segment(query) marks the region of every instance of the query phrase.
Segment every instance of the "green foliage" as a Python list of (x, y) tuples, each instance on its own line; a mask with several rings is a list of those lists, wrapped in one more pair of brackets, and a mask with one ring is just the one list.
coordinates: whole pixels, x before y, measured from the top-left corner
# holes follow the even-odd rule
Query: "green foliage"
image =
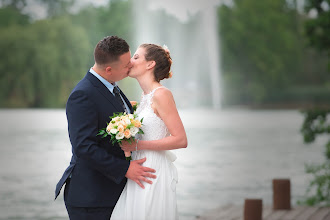
[(77, 0), (55, 0), (57, 1), (51, 0), (36, 0), (45, 6), (47, 10), (47, 15), (49, 18), (62, 16), (65, 15), (69, 14), (69, 9), (73, 6), (76, 1)]
[[(320, 51), (326, 52), (328, 60), (330, 59), (330, 11), (324, 9), (324, 4), (330, 5), (330, 0), (305, 0), (306, 11), (308, 13), (312, 11), (317, 12), (315, 16), (308, 18), (305, 23), (305, 28), (306, 34), (309, 40), (309, 44)], [(317, 165), (307, 165), (306, 172), (313, 175), (314, 179), (310, 183), (307, 193), (310, 193), (313, 189), (312, 195), (308, 195), (306, 200), (302, 202), (311, 205), (320, 204), (330, 206), (330, 140), (327, 141), (325, 153), (326, 160), (323, 164)], [(304, 137), (304, 141), (307, 143), (311, 143), (315, 141), (316, 137), (321, 135), (325, 135), (329, 137), (330, 131), (330, 109), (326, 108), (327, 109), (315, 109), (303, 111), (305, 118), (301, 131)]]
[(27, 4), (27, 0), (0, 0), (2, 5), (2, 6), (7, 7), (8, 7), (19, 10), (20, 12)]
[[(330, 138), (326, 145), (326, 150), (325, 152), (326, 160), (324, 163), (317, 165), (306, 165), (306, 172), (314, 177), (312, 181), (311, 181), (307, 190), (306, 197), (304, 201), (300, 201), (301, 204), (314, 205), (330, 205)], [(304, 121), (301, 129), (301, 133), (303, 134), (305, 144), (314, 142), (317, 136), (330, 134), (330, 109), (312, 109), (303, 111), (304, 117)]]
[(139, 103), (134, 103), (136, 104), (132, 105), (133, 112), (135, 112), (137, 108), (138, 104)]
[[(113, 145), (122, 143), (122, 140), (128, 141), (130, 144), (135, 141), (135, 135), (128, 138), (124, 137), (120, 138), (117, 139), (117, 135), (120, 133), (117, 129), (120, 125), (117, 123), (125, 124), (125, 130), (129, 130), (135, 126), (132, 121), (133, 120), (137, 120), (137, 115), (135, 114), (131, 114), (127, 115), (126, 113), (120, 112), (118, 113), (113, 113), (113, 116), (109, 116), (110, 120), (109, 124), (107, 121), (107, 126), (111, 123), (112, 128), (117, 130), (116, 132), (117, 133), (111, 133), (108, 129), (107, 131), (107, 127), (100, 129), (98, 133), (97, 132), (97, 136), (102, 136), (102, 138), (106, 138), (106, 137), (110, 136), (110, 141)], [(125, 121), (125, 117), (131, 116), (134, 118), (128, 120), (131, 122), (127, 125)], [(139, 127), (138, 130), (137, 134), (144, 134), (143, 130)], [(143, 117), (140, 121), (140, 122), (142, 126), (143, 119)]]
[(1, 3), (7, 6), (0, 9), (0, 30), (0, 47), (1, 51), (0, 58), (0, 84), (1, 88), (0, 99), (0, 107), (64, 107), (68, 96), (74, 86), (85, 74), (88, 69), (93, 63), (93, 49), (99, 40), (108, 35), (117, 35), (129, 40), (133, 36), (132, 32), (130, 12), (131, 1), (111, 1), (108, 6), (99, 8), (89, 7), (73, 15), (68, 14), (69, 9), (75, 0), (61, 0), (57, 1), (49, 0), (36, 0), (48, 9), (48, 18), (31, 23), (29, 17), (21, 12), (28, 2), (24, 0), (5, 0)]
[(88, 37), (91, 49), (89, 53), (90, 63), (94, 62), (92, 54), (95, 46), (103, 37), (112, 35), (116, 35), (124, 39), (128, 42), (132, 42), (134, 34), (133, 35), (133, 30), (132, 5), (132, 1), (125, 1), (113, 0), (109, 2), (108, 6), (96, 8), (92, 7), (86, 7), (76, 14), (70, 16), (73, 23), (80, 26), (85, 29)]
[[(316, 109), (312, 110), (307, 110), (303, 111), (305, 118), (304, 122), (302, 126), (301, 131), (304, 137), (304, 141), (307, 143), (311, 143), (311, 142), (315, 141), (316, 136), (320, 135), (321, 134), (330, 134), (330, 122), (328, 117), (330, 117), (330, 110)], [(330, 160), (330, 157), (326, 158)]]
[(304, 204), (312, 206), (316, 205), (329, 206), (330, 206), (330, 162), (328, 161), (324, 163), (319, 165), (306, 165), (306, 171), (307, 173), (312, 175), (313, 179), (310, 183), (306, 193), (307, 197), (304, 201), (300, 201), (297, 203), (305, 205)]
[(305, 0), (305, 10), (310, 13), (313, 9), (316, 14), (314, 17), (310, 17), (305, 23), (305, 32), (308, 37), (310, 45), (320, 50), (321, 51), (325, 51), (330, 57), (330, 10), (322, 5), (326, 5), (330, 6), (330, 0)]
[[(306, 47), (306, 37), (303, 31), (303, 21), (308, 18), (303, 14), (298, 12), (295, 5), (286, 0), (280, 0), (276, 1), (270, 0), (261, 1), (257, 0), (233, 0), (233, 6), (222, 5), (219, 9), (218, 13), (219, 17), (219, 34), (221, 40), (223, 72), (224, 100), (226, 104), (246, 104), (250, 105), (286, 101), (287, 97), (287, 92), (291, 94), (291, 103), (297, 101), (300, 103), (300, 94), (291, 92), (293, 87), (298, 88), (309, 87), (313, 86), (318, 87), (326, 87), (325, 82), (329, 81), (330, 77), (326, 70), (326, 60), (320, 52), (314, 50)], [(314, 97), (311, 93), (305, 97), (305, 101), (314, 102), (308, 97)], [(327, 96), (328, 92), (324, 90), (321, 96)], [(322, 103), (326, 102), (322, 99)]]
[(84, 30), (71, 24), (69, 20), (65, 18), (50, 20), (43, 20), (23, 27), (13, 26), (2, 29), (3, 33), (0, 36), (0, 47), (2, 52), (0, 55), (0, 71), (2, 72), (0, 80), (1, 91), (0, 98), (0, 107), (64, 107), (68, 95), (78, 80), (81, 79), (86, 70), (83, 66), (86, 61), (86, 54), (88, 49), (88, 42)]
[[(223, 5), (219, 7), (219, 36), (221, 40), (223, 72), (224, 100), (225, 104), (260, 104), (285, 101), (292, 102), (304, 99), (312, 103), (328, 100), (330, 75), (327, 71), (326, 63), (329, 59), (323, 54), (328, 54), (328, 47), (323, 47), (329, 43), (329, 21), (328, 17), (329, 11), (325, 11), (315, 4), (323, 1), (307, 1), (307, 10), (316, 7), (320, 16), (310, 18), (298, 13), (293, 5), (288, 3), (295, 1), (280, 0), (276, 1), (270, 0), (261, 1), (257, 0), (233, 0), (234, 6), (230, 7)], [(22, 0), (0, 0), (3, 6), (0, 10), (0, 48), (2, 52), (0, 56), (0, 84), (1, 88), (0, 101), (0, 107), (63, 107), (72, 88), (93, 63), (93, 50), (97, 42), (104, 37), (110, 35), (117, 35), (125, 39), (134, 47), (134, 33), (142, 24), (134, 26), (132, 9), (134, 1), (128, 0), (110, 0), (106, 6), (96, 8), (91, 5), (84, 8), (74, 14), (70, 14), (70, 8), (77, 0), (34, 0), (47, 9), (48, 14), (47, 19), (35, 22), (22, 12), (30, 1)], [(182, 24), (162, 11), (154, 11), (149, 13), (154, 25), (163, 27), (156, 35), (162, 36), (171, 33), (178, 28), (184, 32), (190, 32), (201, 19), (196, 15), (192, 20), (189, 24)], [(313, 36), (309, 42), (323, 52), (304, 48), (306, 37), (302, 32), (302, 23), (305, 19), (307, 22), (305, 35)], [(199, 40), (198, 36), (193, 36), (180, 46), (186, 52), (178, 55), (182, 57), (190, 54), (189, 47)], [(121, 82), (126, 88), (133, 88), (137, 85), (130, 79)], [(201, 58), (200, 71), (204, 70), (205, 63)], [(208, 79), (204, 76), (199, 82), (202, 86)], [(172, 33), (173, 38), (180, 37), (177, 33)], [(186, 68), (182, 67), (179, 72), (185, 72)], [(128, 89), (128, 96), (136, 95), (131, 93)], [(316, 29), (314, 25), (321, 26)], [(182, 85), (178, 81), (177, 86)]]
[[(66, 15), (69, 13), (69, 9), (73, 6), (76, 1), (77, 0), (34, 0), (34, 4), (38, 4), (46, 8), (47, 12), (47, 16), (48, 18), (52, 17), (56, 17), (64, 15)], [(6, 8), (10, 8), (20, 12), (21, 13), (23, 13), (26, 8), (31, 1), (23, 0), (0, 0), (2, 4), (2, 6)]]
[(14, 25), (26, 25), (30, 23), (29, 18), (28, 16), (23, 14), (18, 10), (15, 8), (10, 7), (6, 7), (4, 8), (0, 8), (0, 28), (6, 27)]
[(301, 52), (299, 42), (299, 34), (296, 29), (296, 14), (295, 10), (288, 8), (285, 0), (274, 1), (270, 0), (261, 1), (257, 0), (250, 0), (240, 1), (236, 0), (233, 7), (223, 6), (219, 9), (220, 23), (220, 32), (222, 39), (224, 73), (227, 80), (225, 85), (229, 82), (225, 90), (241, 90), (241, 100), (250, 103), (259, 103), (269, 98), (270, 94), (288, 85), (292, 79), (292, 75), (297, 71)]

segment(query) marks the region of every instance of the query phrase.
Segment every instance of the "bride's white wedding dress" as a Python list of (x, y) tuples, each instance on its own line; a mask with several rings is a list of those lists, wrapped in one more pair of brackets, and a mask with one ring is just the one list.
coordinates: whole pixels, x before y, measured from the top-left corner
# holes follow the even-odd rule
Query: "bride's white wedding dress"
[[(176, 186), (178, 179), (177, 170), (173, 163), (176, 157), (171, 151), (161, 151), (139, 150), (133, 152), (132, 156), (133, 160), (141, 159), (146, 157), (147, 159), (143, 166), (149, 167), (155, 169), (157, 178), (152, 180), (153, 184), (143, 183), (146, 189), (142, 189), (137, 183), (129, 179), (115, 207), (110, 220), (171, 220), (178, 219), (176, 196)], [(142, 94), (141, 102), (136, 111), (139, 119), (143, 118), (143, 128), (144, 134), (136, 138), (141, 140), (156, 140), (161, 139), (170, 135), (168, 129), (164, 123), (154, 112), (151, 106), (154, 92), (158, 89), (167, 89), (163, 86), (155, 89), (146, 95)]]

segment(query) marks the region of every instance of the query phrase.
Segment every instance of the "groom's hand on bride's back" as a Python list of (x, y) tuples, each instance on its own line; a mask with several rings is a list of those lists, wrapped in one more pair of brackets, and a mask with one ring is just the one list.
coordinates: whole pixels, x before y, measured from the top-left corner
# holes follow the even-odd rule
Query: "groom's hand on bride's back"
[(153, 174), (151, 174), (156, 172), (154, 169), (147, 167), (142, 166), (142, 165), (146, 160), (146, 158), (143, 158), (143, 159), (131, 161), (127, 172), (125, 176), (130, 179), (137, 183), (140, 187), (144, 189), (145, 188), (142, 182), (146, 182), (147, 183), (152, 184), (152, 181), (147, 178), (147, 177), (156, 179), (156, 175)]

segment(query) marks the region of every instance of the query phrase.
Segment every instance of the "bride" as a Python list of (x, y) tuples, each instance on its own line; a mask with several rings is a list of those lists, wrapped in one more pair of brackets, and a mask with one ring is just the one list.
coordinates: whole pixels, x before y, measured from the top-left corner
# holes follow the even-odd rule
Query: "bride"
[(141, 101), (136, 111), (138, 115), (139, 119), (143, 118), (143, 128), (144, 134), (137, 137), (137, 141), (131, 144), (125, 141), (120, 147), (125, 151), (133, 151), (133, 160), (147, 158), (144, 166), (150, 167), (156, 170), (156, 179), (153, 179), (153, 183), (145, 185), (138, 181), (135, 182), (129, 179), (112, 213), (111, 220), (148, 220), (157, 220), (162, 219), (167, 220), (178, 219), (176, 200), (176, 184), (178, 180), (177, 171), (173, 163), (176, 158), (169, 150), (187, 147), (187, 139), (186, 134), (175, 104), (173, 96), (170, 90), (160, 84), (161, 80), (171, 77), (172, 73), (170, 70), (172, 62), (169, 51), (166, 47), (162, 47), (154, 44), (142, 44), (138, 48), (131, 60), (133, 66), (129, 74), (130, 77), (137, 79), (143, 91)]

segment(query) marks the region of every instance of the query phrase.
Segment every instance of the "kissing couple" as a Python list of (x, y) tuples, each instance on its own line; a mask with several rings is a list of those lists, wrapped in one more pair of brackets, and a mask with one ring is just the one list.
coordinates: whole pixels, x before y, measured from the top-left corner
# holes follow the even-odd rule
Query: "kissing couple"
[[(125, 40), (116, 36), (108, 36), (98, 42), (94, 51), (94, 64), (83, 78), (72, 91), (67, 101), (66, 110), (69, 137), (72, 147), (72, 156), (70, 164), (56, 186), (55, 195), (55, 200), (65, 184), (64, 201), (70, 220), (157, 220), (162, 219), (167, 220), (178, 219), (176, 196), (176, 186), (178, 179), (178, 174), (173, 162), (176, 158), (170, 150), (187, 147), (187, 137), (171, 91), (162, 85), (159, 81), (172, 77), (171, 67), (172, 61), (168, 48), (153, 44), (143, 44), (139, 46), (132, 58), (129, 46)], [(109, 138), (103, 138), (97, 135), (99, 130), (107, 126), (106, 122), (113, 113), (124, 112), (132, 115), (133, 111), (131, 103), (116, 83), (128, 76), (136, 79), (143, 91), (136, 112), (138, 119), (143, 119), (143, 128), (144, 134), (138, 134), (134, 142), (123, 141), (120, 145), (111, 143)], [(126, 161), (124, 152), (132, 152), (132, 160)]]

